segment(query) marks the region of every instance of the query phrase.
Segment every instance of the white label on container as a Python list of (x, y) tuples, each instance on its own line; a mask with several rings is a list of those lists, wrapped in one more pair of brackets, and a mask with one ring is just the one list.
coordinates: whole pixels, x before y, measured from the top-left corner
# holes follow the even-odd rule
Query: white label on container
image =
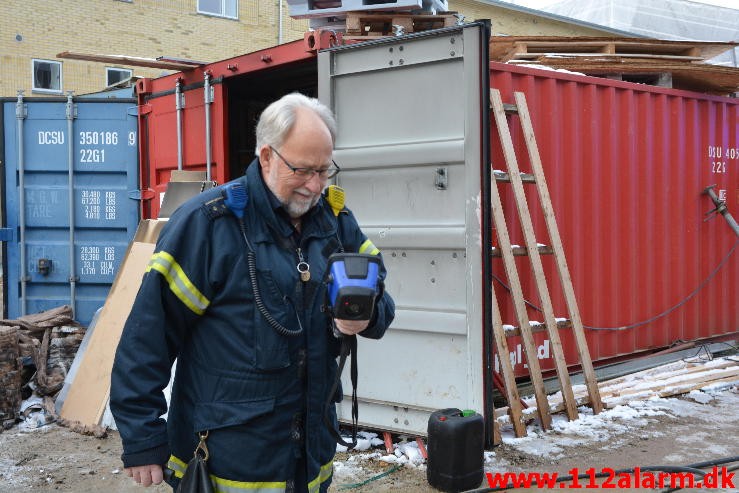
[(101, 216), (101, 192), (98, 190), (81, 190), (81, 202), (82, 210), (86, 219), (100, 220)]
[(727, 162), (734, 161), (739, 161), (739, 147), (732, 147), (716, 145), (713, 146), (709, 145), (707, 151), (707, 156), (709, 160), (712, 174), (723, 174), (727, 173)]
[(105, 220), (114, 220), (117, 218), (116, 193), (112, 191), (105, 191)]
[(80, 145), (118, 145), (118, 132), (112, 131), (83, 131), (79, 133), (80, 137), (79, 142)]
[(60, 131), (38, 131), (38, 141), (39, 145), (62, 145), (65, 143), (64, 132)]
[(105, 162), (105, 149), (80, 149), (80, 163), (88, 163), (101, 164)]

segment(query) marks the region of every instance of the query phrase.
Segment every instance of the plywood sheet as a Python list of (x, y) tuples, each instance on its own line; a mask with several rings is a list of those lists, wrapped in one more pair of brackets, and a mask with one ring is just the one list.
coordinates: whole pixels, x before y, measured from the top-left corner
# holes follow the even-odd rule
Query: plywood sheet
[(116, 348), (140, 285), (144, 272), (155, 247), (155, 242), (162, 225), (162, 221), (146, 220), (141, 223), (120, 267), (100, 315), (88, 346), (81, 360), (75, 377), (60, 413), (62, 419), (72, 422), (78, 422), (84, 425), (97, 425), (107, 404), (110, 387), (110, 377)]

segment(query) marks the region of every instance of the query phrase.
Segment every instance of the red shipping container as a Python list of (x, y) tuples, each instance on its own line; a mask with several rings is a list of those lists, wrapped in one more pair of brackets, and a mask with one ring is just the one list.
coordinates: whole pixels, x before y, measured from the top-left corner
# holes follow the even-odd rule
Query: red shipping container
[[(738, 239), (721, 215), (705, 216), (715, 205), (702, 191), (711, 184), (736, 217), (739, 210), (739, 101), (732, 99), (605, 79), (491, 63), (490, 84), (501, 91), (504, 102), (513, 102), (513, 91), (525, 92), (574, 288), (594, 362), (693, 340), (737, 332), (739, 325), (739, 257), (734, 250)], [(553, 260), (543, 257), (556, 314), (566, 312)], [(521, 171), (530, 170), (522, 133), (516, 122), (510, 122)], [(538, 238), (547, 239), (546, 230), (533, 194), (529, 198)], [(568, 362), (578, 361), (574, 341), (568, 329), (560, 331)], [(491, 137), (493, 168), (505, 168), (495, 128)], [(509, 225), (518, 223), (511, 193), (502, 195)], [(524, 374), (517, 338), (509, 341), (519, 374)], [(533, 279), (522, 279), (529, 300), (538, 305)], [(550, 356), (545, 334), (536, 334), (540, 356)], [(510, 305), (502, 316), (511, 325), (516, 317)], [(512, 243), (525, 244), (520, 231), (512, 233)], [(501, 260), (493, 263), (496, 275), (504, 276)], [(543, 321), (543, 315), (530, 309), (530, 319)], [(510, 298), (497, 284), (498, 301)], [(554, 368), (551, 360), (542, 360), (542, 368)]]

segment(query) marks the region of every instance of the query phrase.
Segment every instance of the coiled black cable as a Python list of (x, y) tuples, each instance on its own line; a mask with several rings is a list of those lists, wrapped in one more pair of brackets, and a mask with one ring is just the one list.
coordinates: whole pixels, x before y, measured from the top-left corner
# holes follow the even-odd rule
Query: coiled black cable
[(268, 323), (278, 334), (289, 337), (294, 337), (302, 334), (304, 331), (300, 318), (294, 306), (292, 307), (296, 312), (296, 317), (299, 328), (293, 330), (289, 329), (276, 320), (267, 309), (261, 297), (256, 272), (256, 257), (247, 236), (243, 218), (237, 218), (241, 232), (247, 247), (247, 262), (248, 272), (254, 296), (255, 303), (259, 311)]

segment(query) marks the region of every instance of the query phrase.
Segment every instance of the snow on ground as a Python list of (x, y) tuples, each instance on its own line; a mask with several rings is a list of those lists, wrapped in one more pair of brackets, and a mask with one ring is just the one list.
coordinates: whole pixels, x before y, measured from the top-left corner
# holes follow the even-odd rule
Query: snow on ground
[[(566, 457), (577, 447), (596, 446), (602, 450), (617, 449), (623, 444), (628, 431), (636, 431), (646, 438), (660, 436), (664, 433), (649, 426), (658, 415), (677, 419), (684, 417), (720, 424), (734, 424), (737, 414), (731, 411), (739, 409), (739, 392), (737, 387), (729, 388), (725, 386), (716, 391), (707, 386), (701, 391), (693, 391), (681, 398), (652, 398), (648, 400), (635, 400), (594, 415), (591, 408), (583, 407), (579, 408), (579, 418), (571, 422), (562, 414), (553, 415), (553, 430), (545, 432), (535, 423), (528, 426), (528, 436), (515, 439), (512, 430), (504, 428), (502, 432), (503, 443), (526, 455), (555, 460)], [(382, 440), (374, 433), (360, 432), (361, 441), (364, 452), (349, 455), (348, 460), (335, 462), (335, 476), (339, 483), (362, 475), (369, 460), (377, 460), (424, 469), (425, 465), (415, 440), (409, 439), (394, 444), (395, 455), (387, 455)], [(702, 441), (699, 433), (675, 439), (693, 443), (699, 440), (708, 456), (725, 457), (736, 455), (737, 450), (713, 444), (708, 436)], [(485, 471), (510, 469), (511, 464), (494, 451), (485, 451)], [(667, 458), (675, 463), (685, 462), (686, 458), (676, 453)], [(728, 412), (717, 412), (718, 408)], [(347, 449), (337, 448), (341, 452)]]

